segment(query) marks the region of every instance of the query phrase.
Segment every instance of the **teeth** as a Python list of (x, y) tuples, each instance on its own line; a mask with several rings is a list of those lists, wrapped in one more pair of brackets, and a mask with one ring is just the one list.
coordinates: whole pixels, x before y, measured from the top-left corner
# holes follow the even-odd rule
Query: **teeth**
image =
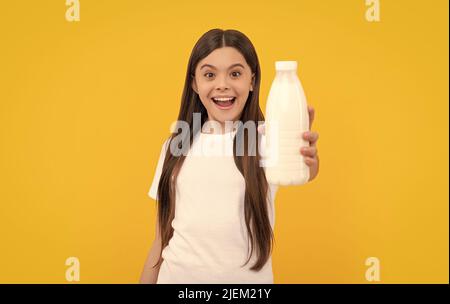
[(219, 101), (230, 101), (234, 99), (234, 97), (232, 98), (213, 98), (214, 100)]

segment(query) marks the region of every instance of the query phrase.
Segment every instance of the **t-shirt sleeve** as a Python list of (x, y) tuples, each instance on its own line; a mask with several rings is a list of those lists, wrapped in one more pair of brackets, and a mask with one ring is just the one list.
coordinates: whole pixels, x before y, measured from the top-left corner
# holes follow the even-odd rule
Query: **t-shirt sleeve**
[(158, 162), (156, 168), (152, 183), (149, 191), (148, 194), (149, 197), (155, 200), (157, 199), (157, 194), (159, 182), (162, 171), (164, 161), (166, 153), (168, 147), (169, 139), (167, 139), (162, 146)]

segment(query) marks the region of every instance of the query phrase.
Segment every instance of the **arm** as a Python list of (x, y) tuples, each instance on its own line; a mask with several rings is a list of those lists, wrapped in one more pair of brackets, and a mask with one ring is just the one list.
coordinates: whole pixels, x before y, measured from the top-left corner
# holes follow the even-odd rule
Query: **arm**
[(156, 284), (159, 272), (160, 266), (153, 268), (153, 267), (158, 261), (160, 256), (161, 250), (161, 239), (159, 229), (158, 221), (157, 219), (156, 230), (156, 235), (151, 248), (147, 257), (140, 279), (140, 284)]

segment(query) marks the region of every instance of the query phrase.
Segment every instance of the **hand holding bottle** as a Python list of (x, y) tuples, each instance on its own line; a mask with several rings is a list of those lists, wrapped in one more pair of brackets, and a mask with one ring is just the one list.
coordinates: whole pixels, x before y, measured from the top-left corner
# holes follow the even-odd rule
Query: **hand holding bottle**
[[(304, 156), (304, 160), (305, 164), (309, 166), (310, 172), (310, 176), (308, 181), (312, 180), (317, 176), (319, 169), (319, 160), (317, 147), (317, 143), (319, 136), (318, 132), (311, 131), (307, 131), (302, 134), (302, 139), (309, 141), (309, 147), (305, 147), (301, 148), (299, 152)], [(308, 106), (309, 120), (309, 130), (311, 130), (313, 121), (314, 121), (315, 112), (314, 107)], [(265, 124), (258, 126), (258, 132), (265, 135)]]

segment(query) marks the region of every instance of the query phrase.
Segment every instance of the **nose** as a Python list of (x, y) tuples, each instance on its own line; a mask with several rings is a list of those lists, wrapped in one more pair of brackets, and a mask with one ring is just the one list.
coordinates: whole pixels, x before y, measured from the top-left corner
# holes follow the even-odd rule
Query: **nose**
[(217, 78), (216, 90), (228, 90), (229, 88), (228, 81), (227, 83), (227, 78), (226, 76), (222, 76)]

